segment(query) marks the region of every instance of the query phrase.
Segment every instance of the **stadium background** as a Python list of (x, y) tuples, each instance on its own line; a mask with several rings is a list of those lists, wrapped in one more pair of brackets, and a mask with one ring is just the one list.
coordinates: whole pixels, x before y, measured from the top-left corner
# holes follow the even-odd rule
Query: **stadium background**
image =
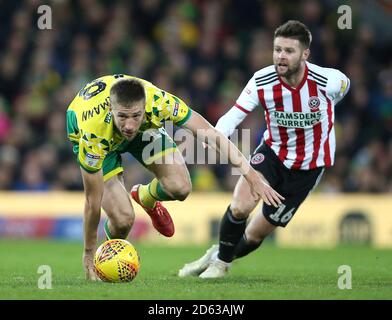
[[(175, 1), (155, 0), (121, 1), (56, 1), (22, 0), (0, 2), (0, 238), (37, 238), (82, 239), (82, 217), (83, 201), (81, 176), (65, 132), (65, 114), (68, 104), (83, 84), (103, 74), (125, 73), (146, 79), (183, 99), (213, 124), (232, 106), (245, 84), (255, 71), (271, 63), (273, 30), (288, 19), (298, 19), (307, 24), (313, 35), (310, 61), (323, 66), (338, 68), (351, 78), (351, 92), (336, 109), (336, 126), (337, 148), (335, 166), (325, 174), (320, 185), (284, 232), (279, 231), (273, 238), (280, 245), (333, 246), (342, 242), (355, 242), (392, 247), (392, 39), (391, 6), (385, 1), (347, 1), (353, 12), (352, 29), (339, 30), (337, 26), (339, 1), (328, 0), (280, 1), (218, 1), (196, 0)], [(194, 191), (185, 202), (168, 204), (176, 223), (177, 232), (173, 239), (163, 239), (155, 233), (145, 215), (136, 204), (137, 220), (130, 239), (160, 241), (169, 244), (193, 242), (203, 244), (216, 237), (219, 219), (230, 200), (230, 194), (238, 177), (232, 175), (228, 165), (189, 165)], [(136, 183), (147, 183), (152, 176), (131, 157), (124, 155), (127, 189)], [(251, 130), (251, 150), (258, 144), (265, 127), (262, 112), (259, 108), (240, 125)], [(52, 8), (52, 30), (39, 30), (37, 7), (44, 3)]]

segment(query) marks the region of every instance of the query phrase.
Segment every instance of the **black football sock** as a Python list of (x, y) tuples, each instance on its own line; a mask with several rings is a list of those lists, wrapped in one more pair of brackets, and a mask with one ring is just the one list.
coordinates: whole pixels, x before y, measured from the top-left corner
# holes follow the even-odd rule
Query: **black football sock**
[(234, 250), (238, 242), (242, 236), (245, 230), (246, 226), (246, 219), (242, 219), (240, 220), (234, 217), (229, 206), (226, 211), (221, 221), (220, 230), (219, 249), (218, 258), (223, 261), (230, 263), (233, 259), (234, 255)]
[(255, 250), (260, 246), (263, 241), (262, 240), (258, 242), (248, 241), (245, 234), (243, 234), (243, 236), (240, 240), (236, 246), (234, 250), (234, 259), (240, 258), (247, 255), (251, 252)]

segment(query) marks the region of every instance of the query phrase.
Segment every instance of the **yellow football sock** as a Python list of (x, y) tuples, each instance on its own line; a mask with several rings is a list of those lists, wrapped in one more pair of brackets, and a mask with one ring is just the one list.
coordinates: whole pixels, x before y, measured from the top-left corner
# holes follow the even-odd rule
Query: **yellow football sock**
[(143, 205), (147, 207), (152, 208), (155, 206), (156, 201), (167, 201), (176, 200), (167, 195), (166, 193), (163, 189), (158, 180), (158, 179), (154, 178), (148, 185), (143, 185), (139, 187), (139, 196), (141, 201)]
[(150, 185), (153, 184), (154, 180), (156, 180), (155, 178), (150, 184), (146, 185), (142, 185), (140, 186), (138, 191), (139, 193), (139, 197), (143, 205), (147, 207), (152, 208), (155, 206), (156, 200), (152, 195), (149, 190), (150, 189)]

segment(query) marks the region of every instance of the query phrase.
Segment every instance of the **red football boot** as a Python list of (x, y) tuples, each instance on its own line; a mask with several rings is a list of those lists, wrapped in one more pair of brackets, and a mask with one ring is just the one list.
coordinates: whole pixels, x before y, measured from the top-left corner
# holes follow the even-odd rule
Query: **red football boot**
[(174, 224), (170, 215), (166, 208), (162, 204), (160, 201), (156, 201), (155, 208), (149, 208), (143, 205), (140, 199), (138, 194), (138, 190), (141, 185), (139, 184), (132, 187), (131, 191), (131, 195), (134, 200), (145, 210), (150, 217), (153, 225), (158, 232), (167, 237), (173, 236), (175, 229)]

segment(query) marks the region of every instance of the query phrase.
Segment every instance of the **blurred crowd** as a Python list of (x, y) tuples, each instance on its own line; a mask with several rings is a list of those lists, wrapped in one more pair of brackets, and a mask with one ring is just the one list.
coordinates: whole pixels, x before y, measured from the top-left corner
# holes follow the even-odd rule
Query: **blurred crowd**
[[(287, 1), (167, 0), (98, 1), (94, 0), (56, 1), (23, 0), (0, 2), (0, 190), (24, 191), (29, 190), (83, 190), (79, 169), (66, 136), (65, 115), (68, 105), (82, 86), (93, 79), (105, 74), (124, 73), (143, 78), (180, 97), (213, 124), (231, 107), (254, 72), (272, 63), (272, 42), (274, 29), (289, 19), (299, 19), (309, 27), (313, 35), (310, 62), (340, 69), (351, 79), (351, 92), (336, 109), (336, 126), (337, 148), (335, 166), (326, 173), (318, 190), (322, 192), (392, 192), (392, 41), (387, 35), (392, 13), (379, 2), (372, 2), (374, 7), (389, 18), (382, 22), (380, 16), (364, 18), (368, 1), (352, 1), (353, 18), (352, 29), (340, 30), (337, 26), (337, 1), (319, 0)], [(189, 165), (195, 190), (232, 190), (238, 177), (232, 175), (229, 165)], [(150, 181), (151, 175), (129, 155), (124, 155), (127, 187), (137, 183)], [(261, 107), (245, 120), (241, 127), (251, 129), (251, 150), (259, 144), (265, 124)], [(37, 25), (38, 18), (37, 7), (42, 4), (48, 4), (52, 11), (52, 30), (40, 30)]]

